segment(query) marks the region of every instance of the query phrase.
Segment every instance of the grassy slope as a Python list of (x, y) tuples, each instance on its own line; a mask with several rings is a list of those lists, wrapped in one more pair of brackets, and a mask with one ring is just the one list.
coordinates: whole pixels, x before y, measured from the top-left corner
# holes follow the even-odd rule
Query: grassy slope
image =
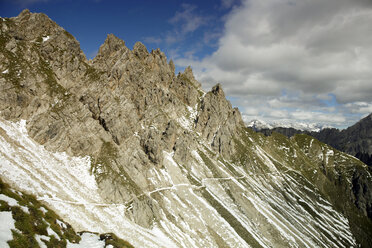
[[(36, 239), (37, 235), (41, 236), (41, 239), (47, 247), (66, 247), (67, 242), (74, 243), (79, 243), (81, 233), (76, 233), (72, 227), (67, 223), (63, 222), (61, 218), (52, 210), (38, 201), (34, 196), (13, 190), (5, 183), (0, 178), (0, 193), (14, 199), (18, 202), (18, 206), (10, 206), (6, 201), (0, 200), (0, 211), (11, 211), (15, 224), (15, 230), (12, 230), (13, 239), (8, 242), (9, 246), (17, 248), (30, 247), (40, 247)], [(109, 244), (116, 248), (132, 248), (133, 246), (127, 242), (118, 238), (115, 234), (110, 233), (108, 234), (101, 234), (100, 239), (105, 241), (105, 246)], [(58, 237), (48, 232), (48, 228), (52, 229)], [(28, 212), (24, 209), (28, 208)]]

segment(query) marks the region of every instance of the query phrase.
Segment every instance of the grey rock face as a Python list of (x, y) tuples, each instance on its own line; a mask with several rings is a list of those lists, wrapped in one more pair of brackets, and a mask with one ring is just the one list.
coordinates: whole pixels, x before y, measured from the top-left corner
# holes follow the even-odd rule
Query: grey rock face
[[(140, 164), (150, 163), (162, 166), (163, 150), (176, 151), (178, 157), (187, 157), (187, 148), (190, 144), (190, 130), (180, 131), (178, 118), (190, 118), (190, 109), (197, 114), (188, 127), (202, 133), (215, 150), (226, 154), (231, 153), (231, 138), (242, 123), (238, 110), (232, 108), (225, 98), (221, 86), (216, 86), (204, 98), (200, 83), (195, 80), (190, 66), (176, 77), (174, 73), (175, 68), (173, 62), (168, 63), (164, 54), (158, 49), (149, 53), (143, 43), (137, 42), (132, 51), (126, 47), (123, 41), (111, 34), (107, 36), (97, 55), (92, 61), (88, 61), (80, 49), (79, 44), (73, 37), (43, 14), (34, 14), (25, 9), (18, 17), (2, 20), (2, 35), (5, 46), (2, 51), (3, 62), (0, 69), (13, 71), (11, 75), (1, 74), (2, 99), (1, 116), (12, 120), (27, 119), (29, 132), (34, 139), (54, 151), (64, 151), (74, 155), (91, 155), (95, 161), (105, 162), (107, 167), (114, 167), (102, 152), (108, 144), (116, 149), (115, 154), (118, 173), (125, 164), (131, 164), (136, 160)], [(135, 150), (138, 157), (134, 158), (132, 154), (124, 158), (123, 154)], [(19, 69), (12, 64), (16, 58), (20, 60)], [(20, 77), (13, 77), (19, 71)], [(10, 81), (15, 87), (10, 88)], [(145, 181), (143, 187), (148, 187)]]
[[(137, 42), (132, 50), (126, 47), (124, 42), (110, 33), (93, 60), (88, 61), (74, 38), (44, 15), (24, 11), (18, 17), (0, 19), (1, 35), (0, 60), (0, 77), (0, 117), (14, 121), (26, 118), (28, 133), (33, 139), (51, 151), (64, 151), (71, 155), (91, 156), (91, 171), (99, 187), (99, 193), (106, 202), (96, 207), (102, 207), (107, 205), (120, 206), (125, 213), (125, 219), (150, 230), (159, 230), (178, 247), (223, 247), (274, 246), (278, 247), (301, 246), (352, 246), (359, 242), (368, 244), (371, 236), (367, 229), (372, 225), (367, 217), (370, 195), (362, 190), (369, 187), (369, 174), (360, 162), (338, 153), (322, 144), (311, 146), (317, 142), (309, 139), (288, 140), (282, 137), (265, 138), (245, 128), (239, 110), (231, 106), (219, 84), (206, 94), (201, 88), (189, 67), (176, 76), (174, 63), (169, 61), (159, 49), (149, 52), (142, 43)], [(334, 192), (355, 194), (356, 198), (342, 199), (349, 208), (339, 207)], [(365, 227), (358, 231), (354, 228), (360, 219), (365, 221)], [(349, 173), (358, 167), (362, 172), (354, 176)], [(324, 230), (324, 226), (329, 226), (328, 235), (320, 235)], [(328, 218), (318, 218), (313, 209)], [(356, 220), (349, 214), (354, 211), (358, 214)], [(354, 186), (347, 183), (355, 180)], [(303, 226), (312, 226), (309, 230)]]
[(206, 94), (201, 103), (200, 109), (201, 109), (196, 121), (196, 131), (201, 133), (203, 138), (204, 138), (210, 143), (215, 151), (222, 154), (228, 158), (234, 153), (233, 142), (230, 138), (236, 134), (240, 126), (243, 126), (243, 122), (240, 113), (237, 109), (233, 109), (230, 103), (226, 99), (224, 93), (220, 84), (215, 85), (211, 91)]

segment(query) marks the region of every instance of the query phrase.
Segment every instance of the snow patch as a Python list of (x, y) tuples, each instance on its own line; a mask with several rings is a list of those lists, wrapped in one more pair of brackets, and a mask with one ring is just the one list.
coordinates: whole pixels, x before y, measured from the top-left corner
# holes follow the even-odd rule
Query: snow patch
[(75, 244), (67, 242), (67, 248), (88, 248), (86, 247), (93, 248), (103, 248), (105, 247), (105, 243), (102, 239), (101, 241), (99, 237), (97, 234), (89, 233), (83, 233), (81, 236), (81, 242), (80, 240), (79, 244)]
[(0, 247), (9, 247), (8, 243), (6, 242), (13, 239), (11, 229), (15, 229), (13, 217), (12, 216), (12, 212), (4, 211), (5, 212), (0, 212)]
[(257, 131), (264, 129), (271, 129), (280, 127), (285, 128), (293, 128), (302, 131), (309, 131), (318, 132), (325, 128), (330, 128), (330, 126), (322, 125), (315, 123), (296, 122), (290, 121), (280, 122), (276, 121), (269, 123), (264, 122), (266, 121), (254, 119), (247, 123), (247, 127), (251, 127), (253, 129)]
[(8, 203), (9, 206), (17, 206), (19, 205), (17, 201), (14, 199), (7, 196), (3, 194), (0, 194), (0, 200), (2, 200)]
[(41, 235), (37, 235), (36, 233), (35, 238), (38, 243), (40, 247), (41, 248), (47, 248), (46, 244), (40, 239), (43, 239), (49, 241), (50, 239), (50, 237), (49, 236)]
[(43, 207), (40, 207), (39, 210), (41, 210), (45, 215), (48, 211)]
[(185, 117), (186, 116), (181, 116), (181, 117), (177, 119), (178, 123), (185, 129), (187, 130), (191, 130), (192, 128), (192, 124), (191, 120)]
[(166, 245), (167, 243), (168, 247), (177, 247), (173, 243), (169, 241), (168, 237), (164, 233), (157, 225), (154, 225), (152, 229), (152, 232), (157, 235), (157, 238), (158, 236), (159, 240), (162, 240)]
[(22, 210), (24, 212), (28, 214), (30, 214), (30, 213), (28, 208), (24, 206), (20, 206), (20, 207)]
[(332, 150), (328, 150), (325, 155), (326, 160), (326, 164), (328, 164), (329, 158), (330, 156), (334, 156), (334, 151)]
[(53, 232), (55, 231), (51, 229), (49, 225), (47, 229), (47, 230), (49, 237), (51, 235), (55, 236), (56, 239), (60, 240), (60, 238), (57, 233)]
[[(107, 233), (112, 232), (116, 234), (121, 238), (130, 242), (136, 247), (164, 247), (155, 234), (151, 233), (151, 230), (142, 228), (129, 220), (125, 215), (124, 209), (127, 207), (122, 204), (108, 203), (101, 198), (95, 178), (90, 172), (91, 166), (91, 162), (90, 157), (73, 157), (69, 156), (65, 153), (55, 153), (47, 151), (43, 146), (35, 142), (28, 136), (26, 126), (26, 121), (22, 120), (16, 123), (10, 122), (0, 118), (0, 128), (6, 132), (0, 132), (0, 175), (9, 182), (14, 188), (34, 195), (63, 218), (67, 222), (71, 224), (76, 231), (82, 231), (87, 230), (99, 233)], [(47, 209), (39, 208), (43, 211)]]
[(44, 42), (45, 42), (50, 39), (50, 36), (45, 36), (47, 37), (42, 37), (43, 41)]
[(62, 229), (67, 229), (67, 227), (65, 223), (57, 219), (56, 222)]

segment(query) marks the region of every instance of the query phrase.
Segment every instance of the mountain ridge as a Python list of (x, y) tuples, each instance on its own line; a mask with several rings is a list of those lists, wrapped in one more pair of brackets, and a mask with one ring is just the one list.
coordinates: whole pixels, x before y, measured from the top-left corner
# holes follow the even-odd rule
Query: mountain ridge
[[(268, 137), (255, 133), (245, 127), (238, 109), (232, 107), (219, 84), (204, 93), (189, 67), (175, 76), (175, 65), (158, 49), (149, 53), (142, 43), (136, 43), (133, 50), (126, 48), (125, 42), (110, 34), (100, 48), (96, 57), (88, 62), (74, 38), (44, 15), (23, 11), (18, 17), (1, 19), (0, 71), (0, 83), (1, 163), (2, 179), (15, 187), (30, 191), (56, 211), (75, 227), (106, 231), (117, 230), (120, 237), (139, 247), (163, 247), (167, 244), (177, 247), (286, 247), (290, 246), (321, 247), (367, 246), (371, 242), (372, 224), (369, 214), (371, 203), (371, 176), (363, 163), (307, 136), (301, 135), (288, 139), (279, 135)], [(80, 175), (87, 175), (95, 192), (89, 195), (89, 187), (73, 173), (80, 168)], [(13, 174), (12, 170), (22, 171), (24, 184)], [(109, 212), (117, 213), (115, 219)], [(79, 200), (73, 195), (79, 193)]]
[(368, 115), (357, 122), (353, 125), (345, 129), (341, 130), (333, 128), (325, 128), (319, 131), (299, 130), (295, 128), (280, 127), (256, 129), (256, 131), (262, 132), (266, 135), (270, 135), (273, 132), (277, 132), (289, 137), (300, 133), (304, 133), (314, 137), (321, 141), (349, 154), (356, 157), (368, 165), (372, 167), (372, 114)]

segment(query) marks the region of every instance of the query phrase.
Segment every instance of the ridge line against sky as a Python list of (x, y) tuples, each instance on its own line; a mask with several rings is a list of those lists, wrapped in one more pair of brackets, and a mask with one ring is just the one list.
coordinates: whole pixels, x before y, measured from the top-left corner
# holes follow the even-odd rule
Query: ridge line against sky
[(18, 15), (23, 8), (29, 8), (31, 12), (43, 12), (76, 37), (88, 58), (94, 57), (108, 33), (112, 33), (125, 41), (128, 47), (132, 47), (137, 40), (143, 42), (149, 50), (159, 48), (167, 55), (168, 59), (173, 59), (179, 71), (190, 64), (197, 78), (205, 90), (209, 90), (216, 83), (221, 83), (228, 98), (234, 106), (238, 106), (243, 115), (244, 120), (260, 119), (266, 121), (318, 123), (323, 125), (345, 128), (372, 112), (372, 17), (372, 2), (368, 0), (272, 0), (262, 1), (258, 0), (186, 1), (173, 0), (153, 1), (148, 0), (136, 1), (82, 0), (1, 0), (0, 5), (0, 16), (9, 17)]

